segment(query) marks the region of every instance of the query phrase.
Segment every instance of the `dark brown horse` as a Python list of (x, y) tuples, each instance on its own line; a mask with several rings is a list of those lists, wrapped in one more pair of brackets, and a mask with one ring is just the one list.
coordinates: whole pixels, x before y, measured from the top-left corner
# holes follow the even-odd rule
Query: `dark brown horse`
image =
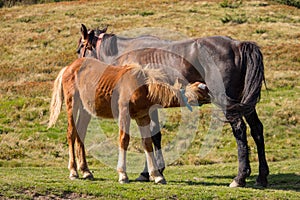
[[(70, 178), (78, 177), (75, 156), (74, 140), (80, 140), (78, 130), (75, 125), (75, 120), (79, 107), (83, 108), (90, 115), (101, 117), (110, 118), (117, 117), (119, 122), (119, 157), (117, 169), (119, 174), (119, 183), (126, 183), (129, 181), (126, 172), (126, 153), (129, 142), (129, 134), (130, 118), (133, 118), (138, 124), (142, 139), (142, 143), (145, 151), (148, 165), (149, 173), (156, 183), (166, 183), (163, 175), (159, 172), (158, 167), (154, 158), (150, 128), (150, 120), (149, 111), (152, 106), (158, 104), (165, 108), (182, 106), (195, 103), (202, 99), (202, 94), (201, 90), (198, 86), (201, 82), (196, 82), (192, 84), (186, 84), (178, 79), (168, 75), (161, 69), (155, 69), (148, 67), (142, 67), (136, 64), (132, 64), (123, 66), (114, 66), (105, 64), (95, 59), (89, 58), (79, 58), (70, 65), (61, 70), (55, 81), (50, 109), (50, 116), (49, 127), (55, 124), (62, 106), (63, 99), (65, 99), (66, 108), (68, 117), (68, 128), (67, 135), (69, 147), (69, 154), (70, 158), (69, 162)], [(83, 175), (89, 176), (87, 165), (82, 170), (88, 173)], [(83, 113), (79, 112), (79, 116)]]
[[(259, 167), (259, 175), (257, 181), (259, 185), (267, 186), (267, 176), (269, 172), (267, 163), (265, 157), (262, 125), (256, 113), (255, 106), (259, 98), (262, 81), (264, 80), (262, 55), (259, 49), (254, 43), (248, 42), (241, 42), (225, 37), (211, 37), (177, 42), (163, 41), (153, 37), (138, 39), (132, 39), (122, 38), (109, 34), (103, 34), (98, 37), (90, 32), (88, 41), (86, 37), (82, 38), (90, 48), (88, 52), (85, 56), (92, 56), (104, 60), (108, 58), (112, 60), (121, 54), (132, 49), (139, 48), (141, 49), (148, 46), (160, 47), (175, 54), (183, 57), (188, 60), (201, 76), (198, 76), (199, 80), (205, 80), (210, 90), (215, 104), (221, 106), (225, 114), (231, 125), (238, 144), (239, 156), (239, 172), (231, 186), (244, 186), (246, 177), (250, 174), (250, 166), (248, 158), (248, 151), (245, 124), (241, 116), (245, 116), (246, 120), (249, 124), (251, 129), (251, 133), (257, 145), (260, 166)], [(160, 134), (154, 134), (153, 140), (156, 147), (160, 147)], [(87, 48), (81, 48), (85, 53)], [(187, 75), (186, 79), (189, 80), (191, 77)], [(173, 60), (169, 59), (170, 63)]]
[[(230, 185), (232, 187), (245, 186), (246, 182), (245, 179), (249, 176), (251, 172), (246, 132), (246, 125), (243, 118), (245, 118), (251, 129), (251, 135), (256, 143), (259, 161), (259, 174), (257, 180), (258, 185), (266, 186), (268, 182), (267, 177), (269, 173), (268, 165), (265, 156), (265, 152), (263, 130), (263, 125), (259, 119), (255, 107), (260, 98), (261, 85), (264, 80), (264, 67), (262, 54), (258, 46), (252, 42), (234, 40), (228, 37), (218, 36), (186, 40), (184, 41), (170, 41), (160, 40), (154, 37), (145, 38), (141, 38), (137, 40), (118, 37), (116, 35), (103, 33), (97, 36), (93, 30), (89, 34), (85, 29), (82, 39), (83, 43), (89, 45), (84, 45), (79, 50), (80, 56), (91, 56), (104, 61), (112, 61), (123, 54), (130, 51), (137, 51), (144, 52), (143, 48), (151, 47), (161, 49), (181, 57), (190, 63), (190, 67), (179, 69), (181, 73), (188, 80), (195, 80), (195, 76), (200, 81), (204, 80), (210, 92), (212, 102), (222, 108), (226, 118), (230, 124), (238, 146), (238, 155), (239, 167), (238, 174)], [(172, 57), (166, 58), (161, 54), (153, 54), (148, 58), (154, 63), (159, 62), (160, 60), (172, 67), (180, 66), (174, 64)], [(153, 141), (155, 146), (160, 148), (160, 142), (161, 134), (153, 134)], [(185, 73), (188, 71), (196, 71), (199, 73)]]

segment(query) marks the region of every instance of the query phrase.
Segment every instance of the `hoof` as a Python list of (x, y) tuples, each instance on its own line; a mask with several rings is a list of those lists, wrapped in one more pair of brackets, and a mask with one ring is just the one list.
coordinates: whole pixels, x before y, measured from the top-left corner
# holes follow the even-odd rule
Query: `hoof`
[(120, 172), (119, 175), (119, 183), (123, 184), (128, 183), (129, 183), (129, 180), (127, 174), (123, 172)]
[(166, 184), (167, 183), (164, 177), (162, 176), (158, 176), (160, 177), (155, 177), (154, 180), (156, 184)]
[(125, 179), (119, 180), (120, 185), (121, 184), (125, 184), (129, 183), (129, 179), (127, 178)]
[(232, 188), (240, 187), (244, 187), (246, 185), (244, 184), (239, 184), (236, 180), (232, 180), (234, 181), (228, 186)]
[(85, 172), (83, 175), (83, 179), (92, 180), (94, 180), (94, 177), (92, 173), (90, 172)]
[(148, 177), (146, 177), (141, 174), (138, 178), (134, 179), (137, 181), (142, 182), (149, 182), (150, 181)]
[(79, 178), (79, 176), (77, 175), (71, 175), (69, 176), (70, 180), (75, 180)]

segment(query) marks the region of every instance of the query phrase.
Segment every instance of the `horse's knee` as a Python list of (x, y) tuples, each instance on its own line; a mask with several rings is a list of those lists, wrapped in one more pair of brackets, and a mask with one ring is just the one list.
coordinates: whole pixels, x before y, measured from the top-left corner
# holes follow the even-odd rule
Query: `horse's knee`
[(153, 152), (152, 143), (152, 139), (150, 138), (142, 138), (142, 142), (144, 149), (148, 152)]
[(119, 140), (120, 147), (125, 150), (127, 150), (128, 146), (129, 146), (130, 136), (128, 134), (124, 133), (120, 135)]

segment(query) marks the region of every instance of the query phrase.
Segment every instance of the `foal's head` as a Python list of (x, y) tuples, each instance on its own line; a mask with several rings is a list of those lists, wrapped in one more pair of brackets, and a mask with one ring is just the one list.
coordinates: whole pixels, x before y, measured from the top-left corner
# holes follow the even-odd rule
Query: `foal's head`
[(88, 30), (84, 24), (82, 24), (81, 29), (81, 33), (82, 35), (78, 42), (78, 44), (77, 53), (79, 58), (82, 57), (90, 57), (97, 58), (97, 55), (96, 48), (98, 44), (100, 45), (101, 40), (103, 36), (106, 32), (107, 31), (107, 27), (103, 29), (89, 30)]
[(209, 103), (211, 99), (210, 98), (209, 91), (206, 85), (207, 84), (202, 83), (197, 81), (198, 82), (191, 83), (185, 88), (186, 90), (185, 96), (188, 98), (189, 103), (193, 105), (194, 104), (199, 104), (201, 105), (205, 103)]

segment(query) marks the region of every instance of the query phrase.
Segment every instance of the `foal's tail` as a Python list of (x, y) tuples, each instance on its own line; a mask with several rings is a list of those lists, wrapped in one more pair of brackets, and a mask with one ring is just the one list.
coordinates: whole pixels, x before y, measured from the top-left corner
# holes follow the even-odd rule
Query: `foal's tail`
[(250, 114), (254, 110), (257, 103), (259, 103), (262, 84), (263, 80), (265, 84), (263, 57), (259, 47), (255, 43), (249, 42), (243, 42), (240, 47), (241, 61), (243, 68), (245, 68), (245, 76), (243, 94), (242, 98), (240, 102), (239, 106), (243, 115)]
[(48, 128), (52, 127), (56, 122), (61, 110), (63, 101), (63, 94), (62, 81), (62, 77), (67, 67), (64, 67), (59, 73), (54, 83), (53, 91), (52, 96), (50, 107), (50, 116), (48, 126)]

